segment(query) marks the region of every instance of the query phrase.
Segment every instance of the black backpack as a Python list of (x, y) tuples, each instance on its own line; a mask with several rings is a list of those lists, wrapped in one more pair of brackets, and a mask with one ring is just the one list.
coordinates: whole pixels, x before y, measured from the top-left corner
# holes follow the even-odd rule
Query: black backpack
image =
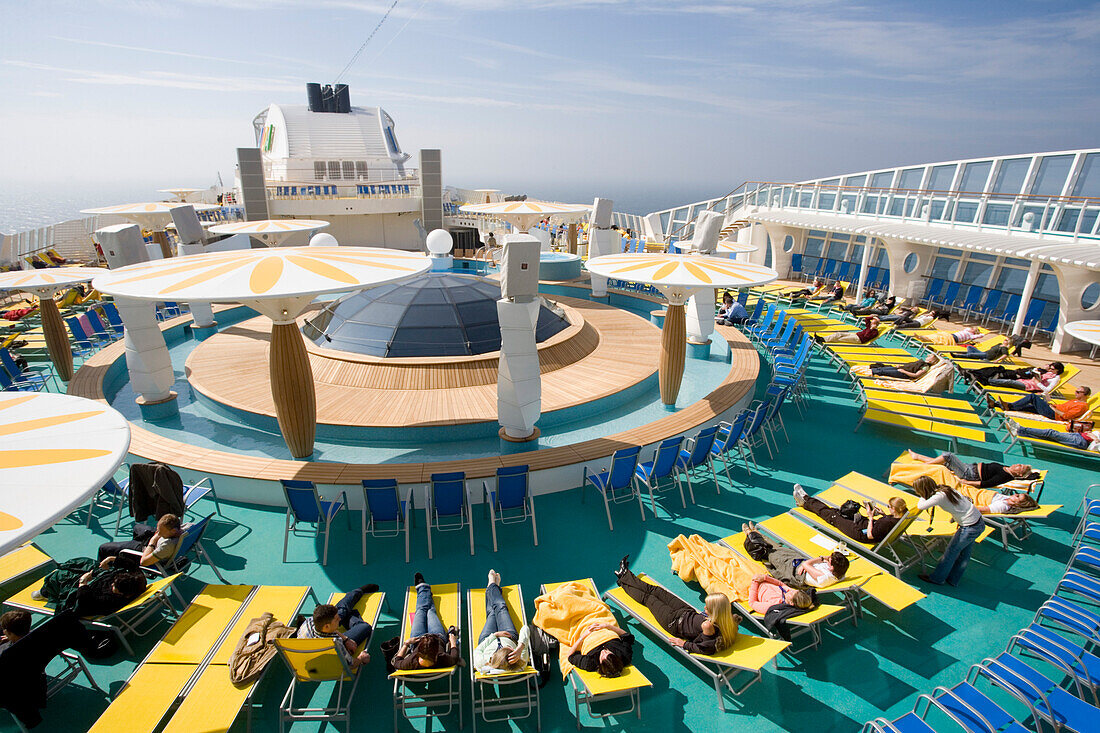
[(861, 507), (856, 501), (849, 499), (844, 502), (838, 509), (838, 513), (842, 516), (850, 520), (854, 521), (859, 514)]
[(551, 659), (559, 655), (559, 641), (542, 629), (532, 624), (530, 628), (530, 648), (532, 665), (537, 671), (539, 675), (538, 687), (542, 688), (547, 684), (550, 675)]

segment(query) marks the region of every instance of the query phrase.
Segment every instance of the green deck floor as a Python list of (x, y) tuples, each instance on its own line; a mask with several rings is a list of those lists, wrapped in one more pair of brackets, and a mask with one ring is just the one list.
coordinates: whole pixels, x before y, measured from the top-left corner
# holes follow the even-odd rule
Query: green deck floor
[[(204, 544), (231, 583), (311, 584), (319, 595), (377, 581), (391, 598), (372, 645), (397, 634), (402, 592), (418, 569), (432, 582), (460, 582), (464, 589), (484, 585), (487, 568), (497, 568), (506, 583), (521, 583), (530, 612), (540, 583), (592, 576), (601, 590), (611, 588), (618, 559), (629, 553), (635, 571), (644, 571), (689, 600), (702, 598), (698, 586), (688, 586), (671, 574), (666, 544), (679, 533), (698, 533), (713, 540), (737, 531), (745, 520), (761, 520), (790, 508), (792, 482), (800, 482), (812, 493), (852, 469), (883, 479), (891, 461), (905, 446), (927, 451), (947, 449), (945, 443), (870, 424), (853, 433), (858, 411), (847, 381), (818, 356), (808, 372), (812, 397), (804, 422), (791, 405), (782, 411), (791, 443), (782, 442), (774, 461), (758, 449), (759, 473), (749, 476), (743, 468), (734, 469), (732, 486), (720, 475), (720, 494), (708, 478), (694, 485), (697, 504), (681, 511), (678, 498), (666, 493), (659, 516), (641, 523), (636, 505), (613, 506), (615, 532), (608, 531), (602, 506), (593, 494), (583, 504), (577, 488), (537, 498), (540, 546), (533, 548), (529, 524), (501, 528), (501, 551), (493, 554), (488, 524), (475, 506), (476, 556), (469, 556), (464, 534), (436, 535), (434, 560), (428, 562), (423, 519), (413, 531), (411, 563), (405, 564), (400, 539), (370, 539), (368, 564), (360, 564), (359, 515), (352, 515), (354, 531), (336, 522), (328, 567), (319, 565), (319, 548), (311, 538), (291, 540), (288, 563), (280, 562), (284, 512), (273, 509), (222, 504), (228, 520), (215, 519)], [(1067, 560), (1067, 545), (1084, 488), (1097, 479), (1093, 465), (1074, 466), (1045, 455), (1033, 463), (1051, 469), (1042, 500), (1066, 505), (1016, 551), (1005, 551), (993, 537), (978, 546), (960, 588), (931, 588), (929, 597), (897, 614), (869, 600), (859, 627), (846, 622), (828, 630), (822, 646), (766, 669), (762, 680), (719, 712), (713, 688), (639, 628), (634, 662), (655, 685), (642, 695), (642, 718), (582, 719), (584, 726), (660, 731), (681, 730), (709, 731), (734, 725), (740, 730), (854, 730), (874, 716), (894, 717), (911, 709), (916, 694), (959, 681), (971, 664), (998, 652), (1049, 595)], [(85, 529), (83, 511), (38, 537), (37, 544), (57, 559), (94, 554), (96, 546), (109, 538), (115, 522), (102, 513)], [(376, 652), (355, 697), (353, 730), (392, 729), (392, 689)], [(93, 723), (108, 701), (80, 686), (70, 686), (50, 701), (42, 731), (83, 731)], [(543, 731), (574, 730), (571, 689), (554, 678), (542, 691)], [(278, 660), (259, 694), (265, 705), (252, 719), (255, 731), (277, 730), (277, 706), (289, 679)], [(97, 680), (115, 694), (137, 661), (122, 656), (90, 665)], [(215, 577), (202, 566), (178, 586), (187, 599)], [(983, 458), (1000, 457), (1001, 445), (960, 449), (963, 454)], [(136, 642), (139, 657), (149, 650), (156, 635)], [(458, 728), (456, 715), (443, 720), (448, 731)], [(397, 730), (424, 730), (401, 719)], [(15, 730), (9, 718), (0, 720), (0, 730)], [(532, 720), (509, 727), (535, 730)], [(318, 730), (319, 726), (298, 724), (292, 730)], [(920, 586), (912, 570), (905, 578)], [(482, 730), (506, 730), (503, 723)], [(244, 730), (243, 715), (233, 730)]]

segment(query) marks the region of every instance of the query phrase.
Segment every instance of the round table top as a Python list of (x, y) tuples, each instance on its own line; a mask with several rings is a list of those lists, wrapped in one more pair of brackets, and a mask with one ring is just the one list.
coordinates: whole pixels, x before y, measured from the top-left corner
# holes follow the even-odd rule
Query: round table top
[(1063, 327), (1063, 331), (1067, 334), (1073, 337), (1094, 345), (1100, 345), (1100, 320), (1082, 320), (1069, 323)]
[(422, 253), (380, 248), (335, 246), (331, 247), (290, 247), (253, 249), (206, 253), (134, 264), (115, 270), (107, 271), (92, 283), (102, 293), (141, 300), (180, 300), (190, 302), (243, 302), (297, 297), (354, 290), (404, 279), (427, 271), (431, 265), (431, 259)]
[(508, 215), (519, 216), (550, 216), (558, 214), (576, 214), (590, 211), (592, 205), (574, 204), (566, 204), (528, 200), (526, 201), (507, 201), (479, 204), (469, 204), (459, 207), (462, 212), (489, 214), (503, 217)]
[(259, 236), (268, 235), (283, 235), (319, 229), (329, 226), (329, 222), (320, 220), (300, 219), (280, 219), (278, 220), (260, 220), (219, 224), (210, 228), (211, 232), (215, 234), (246, 234)]
[(720, 240), (717, 244), (716, 251), (723, 253), (737, 253), (754, 252), (758, 250), (756, 246), (746, 243), (741, 243), (730, 240)]
[(87, 501), (112, 476), (124, 459), (130, 443), (130, 428), (123, 415), (102, 403), (79, 397), (50, 393), (0, 393), (0, 435), (4, 436), (0, 457), (0, 555), (26, 542)]
[(108, 271), (101, 268), (79, 267), (60, 267), (39, 269), (11, 271), (4, 273), (0, 273), (0, 290), (23, 290), (27, 291), (44, 290), (55, 290), (91, 280)]
[(586, 264), (587, 269), (597, 275), (667, 287), (698, 289), (707, 288), (736, 288), (751, 287), (768, 283), (778, 279), (777, 271), (760, 265), (733, 261), (726, 258), (688, 254), (656, 253), (632, 253), (607, 255), (589, 259)]
[(80, 210), (85, 214), (114, 214), (122, 216), (139, 215), (170, 215), (172, 208), (183, 205), (190, 205), (197, 211), (220, 208), (215, 204), (172, 202), (162, 202), (150, 202), (127, 204)]

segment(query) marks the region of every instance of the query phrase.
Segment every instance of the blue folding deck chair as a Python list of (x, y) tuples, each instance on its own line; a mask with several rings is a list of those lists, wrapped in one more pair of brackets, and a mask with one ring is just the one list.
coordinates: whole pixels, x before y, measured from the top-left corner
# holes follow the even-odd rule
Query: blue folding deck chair
[(591, 474), (587, 465), (583, 468), (582, 483), (582, 504), (589, 484), (602, 496), (609, 525), (609, 529), (613, 532), (613, 524), (610, 511), (610, 504), (626, 502), (633, 499), (637, 500), (643, 523), (645, 520), (640, 491), (637, 486), (637, 475), (636, 470), (640, 452), (640, 446), (619, 449), (611, 455), (611, 465)]
[[(987, 658), (970, 669), (966, 679), (973, 684), (980, 676), (1027, 706), (1036, 725), (1042, 720), (1058, 730), (1065, 728), (1075, 731), (1088, 731), (1096, 729), (1095, 723), (1100, 717), (1100, 709), (1064, 689), (1038, 669), (1006, 651), (994, 658)], [(1076, 681), (1075, 674), (1061, 667), (1055, 659), (1043, 657), (1043, 661), (1059, 670), (1058, 677), (1068, 676)]]
[(25, 382), (32, 385), (38, 385), (39, 390), (45, 387), (50, 374), (34, 369), (22, 369), (17, 363), (7, 348), (0, 348), (0, 369), (5, 370), (11, 378), (12, 382), (17, 383)]
[[(683, 440), (681, 436), (664, 439), (655, 450), (653, 459), (647, 462), (639, 463), (635, 470), (637, 479), (647, 488), (650, 496), (651, 510), (656, 518), (655, 493), (661, 493), (675, 486), (680, 492), (682, 507), (686, 508), (685, 498), (677, 464)], [(662, 487), (661, 482), (665, 479), (671, 479), (668, 486)]]
[(113, 331), (108, 331), (105, 327), (97, 312), (93, 309), (89, 309), (85, 314), (92, 331), (94, 337), (106, 343), (110, 343), (118, 337)]
[(5, 391), (41, 391), (45, 383), (33, 383), (25, 380), (15, 381), (10, 377), (5, 369), (0, 368), (0, 390)]
[(64, 319), (73, 338), (73, 350), (75, 355), (82, 357), (89, 355), (94, 352), (95, 348), (92, 341), (85, 333), (81, 325), (76, 317), (69, 317)]
[(361, 480), (364, 502), (362, 513), (362, 562), (366, 564), (368, 534), (375, 537), (396, 537), (403, 533), (405, 537), (405, 552), (406, 562), (410, 561), (410, 525), (414, 522), (415, 512), (413, 493), (409, 491), (406, 499), (401, 499), (398, 480), (387, 479)]
[(427, 510), (427, 535), (429, 559), (433, 557), (432, 533), (433, 527), (443, 531), (456, 531), (468, 526), (469, 536), (470, 554), (474, 556), (474, 534), (472, 518), (465, 482), (465, 472), (434, 473), (430, 477)]
[(718, 430), (718, 425), (702, 428), (693, 438), (688, 438), (686, 448), (681, 450), (677, 462), (677, 469), (686, 477), (689, 493), (694, 504), (695, 502), (692, 484), (692, 479), (697, 469), (701, 467), (709, 467), (712, 473), (712, 479), (717, 487), (717, 478), (714, 467), (711, 461), (711, 452)]
[(124, 324), (116, 305), (111, 302), (104, 302), (102, 305), (103, 311), (111, 328), (121, 335), (124, 331)]
[[(312, 534), (318, 537), (323, 531), (324, 541), (322, 564), (327, 564), (327, 558), (331, 526), (335, 516), (347, 507), (346, 492), (341, 491), (336, 500), (328, 501), (322, 499), (313, 481), (280, 479), (287, 502), (287, 511), (284, 535), (283, 562), (286, 562), (289, 535), (299, 533), (298, 524), (313, 525)], [(350, 516), (347, 516), (348, 526), (351, 530)]]
[[(732, 480), (729, 473), (729, 464), (732, 459), (732, 452), (736, 450), (745, 464), (746, 471), (748, 472), (748, 463), (740, 443), (751, 413), (748, 409), (741, 411), (732, 422), (720, 422), (711, 451), (711, 462), (717, 459), (722, 460), (724, 472), (732, 486)], [(716, 481), (717, 493), (722, 493)]]
[[(203, 559), (223, 585), (228, 582), (222, 575), (201, 543), (202, 538), (213, 515), (213, 513), (195, 522), (184, 525), (174, 553), (172, 557), (143, 567), (142, 570), (156, 577), (167, 577), (174, 574), (185, 573), (192, 567), (192, 560), (189, 556), (193, 551), (195, 563)], [(123, 552), (139, 555), (142, 553), (132, 550), (123, 550)]]
[(490, 490), (488, 482), (482, 481), (482, 498), (489, 511), (493, 541), (494, 553), (498, 550), (496, 523), (505, 524), (521, 523), (530, 518), (532, 526), (534, 546), (538, 546), (537, 527), (533, 497), (530, 492), (529, 481), (529, 465), (521, 465), (497, 468), (495, 487)]

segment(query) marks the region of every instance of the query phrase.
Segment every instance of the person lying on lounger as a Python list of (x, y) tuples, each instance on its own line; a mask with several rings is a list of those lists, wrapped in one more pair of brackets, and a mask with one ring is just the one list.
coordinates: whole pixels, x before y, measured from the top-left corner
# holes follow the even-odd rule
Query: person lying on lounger
[(1047, 440), (1080, 450), (1095, 452), (1100, 452), (1100, 430), (1095, 429), (1093, 421), (1078, 422), (1072, 420), (1064, 432), (1043, 428), (1033, 428), (1026, 426), (1018, 426), (1013, 422), (1008, 423), (1009, 430), (1014, 436)]
[(501, 579), (499, 573), (490, 568), (485, 597), (486, 619), (478, 638), (478, 644), (474, 650), (472, 659), (475, 670), (484, 674), (496, 674), (524, 669), (530, 661), (529, 637), (531, 632), (526, 624), (518, 633), (503, 596), (500, 585)]
[(832, 343), (865, 344), (876, 339), (880, 332), (880, 322), (877, 316), (871, 316), (865, 320), (863, 329), (857, 332), (849, 331), (840, 331), (827, 333), (823, 336), (814, 334), (814, 339), (819, 343)]
[(915, 380), (925, 375), (930, 368), (939, 362), (939, 356), (933, 353), (925, 358), (899, 365), (894, 365), (879, 363), (872, 363), (869, 368), (872, 376), (906, 380)]
[(823, 305), (841, 301), (844, 297), (845, 291), (843, 284), (838, 281), (829, 289), (810, 296), (808, 300), (821, 300)]
[(122, 554), (117, 557), (109, 557), (98, 563), (90, 558), (78, 558), (62, 563), (44, 579), (41, 590), (32, 591), (32, 598), (56, 602), (58, 614), (70, 611), (81, 617), (107, 615), (119, 610), (142, 594), (146, 588), (146, 578), (139, 568), (136, 556)]
[(570, 665), (589, 672), (597, 672), (601, 677), (613, 678), (622, 675), (624, 669), (631, 664), (635, 637), (618, 626), (609, 606), (600, 600), (587, 583), (580, 581), (570, 581), (559, 585), (535, 600), (536, 611), (532, 623), (559, 640), (559, 663), (564, 671)]
[(786, 605), (798, 609), (808, 610), (814, 607), (813, 596), (803, 590), (792, 588), (781, 581), (768, 575), (761, 574), (753, 577), (750, 587), (748, 604), (755, 612), (767, 615), (774, 607)]
[(825, 279), (819, 277), (814, 279), (813, 288), (805, 288), (791, 292), (789, 295), (792, 299), (803, 299), (815, 296), (825, 290)]
[(950, 320), (950, 312), (934, 310), (917, 315), (917, 308), (902, 308), (894, 314), (882, 317), (886, 320), (894, 320), (894, 328), (904, 330), (919, 329), (924, 328), (936, 320)]
[(1007, 466), (995, 462), (968, 463), (961, 460), (955, 454), (948, 452), (942, 453), (934, 457), (925, 456), (909, 450), (909, 455), (912, 460), (931, 465), (943, 465), (964, 484), (979, 488), (990, 488), (1019, 479), (1038, 478), (1038, 474), (1034, 472), (1029, 464), (1014, 464)]
[(973, 345), (967, 345), (965, 358), (993, 362), (1012, 354), (1018, 356), (1022, 354), (1023, 349), (1032, 347), (1032, 342), (1019, 335), (1011, 335), (1006, 343), (998, 343), (984, 351)]
[(801, 485), (796, 484), (793, 491), (795, 503), (800, 507), (815, 514), (853, 540), (867, 544), (875, 544), (886, 538), (900, 520), (906, 516), (908, 508), (904, 499), (900, 497), (892, 497), (888, 503), (891, 512), (888, 516), (870, 501), (864, 503), (864, 513), (857, 512), (848, 515), (816, 498), (808, 496)]
[(629, 556), (625, 556), (615, 573), (617, 584), (634, 600), (649, 609), (662, 628), (671, 635), (670, 643), (692, 653), (711, 655), (732, 645), (737, 640), (740, 617), (732, 613), (729, 598), (722, 593), (711, 593), (706, 597), (704, 613), (699, 613), (689, 604), (665, 589), (639, 579), (629, 568)]
[(414, 670), (428, 668), (446, 668), (460, 663), (461, 658), (458, 646), (458, 632), (454, 626), (444, 629), (434, 605), (431, 588), (420, 572), (414, 574), (414, 583), (417, 594), (416, 606), (412, 623), (410, 639), (404, 642), (391, 661), (394, 668), (400, 670)]
[[(336, 605), (322, 604), (315, 607), (311, 617), (306, 618), (300, 625), (296, 634), (297, 638), (312, 639), (326, 638), (337, 639), (341, 641), (340, 649), (350, 668), (369, 663), (370, 655), (365, 649), (361, 652), (357, 652), (358, 647), (367, 643), (373, 631), (371, 624), (363, 619), (355, 607), (364, 595), (379, 591), (379, 585), (371, 583), (350, 591)], [(339, 630), (342, 625), (348, 632), (342, 634)]]
[(963, 381), (976, 382), (981, 385), (1034, 392), (1047, 393), (1057, 386), (1064, 371), (1064, 364), (1055, 360), (1044, 367), (1031, 367), (1020, 369), (998, 366), (993, 366), (970, 370), (962, 370)]
[[(857, 303), (839, 306), (838, 310), (846, 311), (855, 314), (859, 311), (873, 307), (882, 300), (877, 296), (873, 290), (868, 289), (865, 293), (864, 299)], [(869, 313), (863, 313), (862, 315), (869, 315)]]
[(1057, 420), (1066, 422), (1083, 417), (1090, 409), (1088, 402), (1092, 390), (1086, 386), (1076, 387), (1074, 399), (1053, 403), (1040, 394), (1030, 394), (1011, 402), (1007, 402), (1001, 398), (987, 397), (987, 404), (992, 408), (999, 408), (1003, 410), (1022, 412), (1037, 414), (1052, 420)]
[(874, 303), (869, 306), (856, 308), (852, 307), (848, 308), (849, 312), (857, 316), (866, 316), (870, 315), (883, 316), (887, 315), (895, 306), (897, 300), (895, 296), (884, 296), (877, 299)]
[(752, 523), (742, 524), (742, 530), (745, 534), (744, 547), (749, 556), (767, 566), (771, 575), (793, 588), (822, 588), (843, 579), (850, 565), (849, 561), (841, 551), (834, 551), (830, 555), (808, 558), (797, 550), (787, 547), (777, 547), (767, 540)]

